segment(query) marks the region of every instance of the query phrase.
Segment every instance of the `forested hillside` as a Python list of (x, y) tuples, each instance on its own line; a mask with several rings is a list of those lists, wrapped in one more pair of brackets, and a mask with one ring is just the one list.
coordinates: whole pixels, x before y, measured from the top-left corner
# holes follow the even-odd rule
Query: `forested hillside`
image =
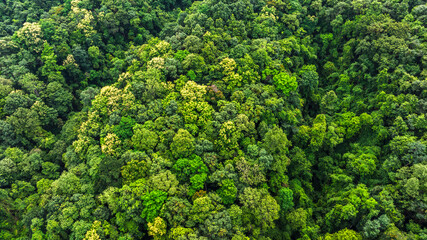
[(229, 240), (333, 240), (384, 239), (427, 240), (427, 42), (427, 4), (421, 0), (119, 0), (1, 0), (0, 6), (0, 239), (38, 240), (81, 239)]

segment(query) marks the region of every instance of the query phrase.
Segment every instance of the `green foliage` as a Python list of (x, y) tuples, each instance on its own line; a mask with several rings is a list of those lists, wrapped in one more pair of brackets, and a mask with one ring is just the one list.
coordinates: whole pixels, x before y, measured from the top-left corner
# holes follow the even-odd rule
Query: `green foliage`
[(176, 172), (179, 179), (183, 181), (185, 181), (189, 179), (192, 175), (197, 174), (204, 173), (208, 173), (208, 169), (200, 157), (196, 155), (192, 155), (190, 159), (184, 158), (182, 159), (178, 159), (174, 165), (173, 168)]
[(386, 216), (388, 215), (382, 215), (381, 217), (375, 220), (368, 220), (363, 228), (363, 232), (364, 236), (370, 239), (376, 238), (380, 233), (382, 231), (388, 228), (388, 227), (390, 223), (390, 219)]
[(47, 85), (46, 92), (46, 104), (56, 110), (60, 116), (66, 116), (66, 115), (71, 107), (72, 103), (73, 96), (70, 92), (65, 89), (64, 89), (62, 84), (57, 82), (52, 82)]
[(151, 222), (160, 214), (160, 210), (162, 207), (164, 203), (167, 198), (167, 193), (166, 193), (162, 191), (155, 190), (148, 193), (141, 197), (142, 200), (143, 210), (141, 214), (141, 217), (146, 219), (148, 221), (146, 222)]
[(174, 58), (180, 61), (183, 61), (189, 53), (189, 51), (185, 49), (186, 50), (179, 50), (175, 53)]
[(81, 101), (84, 106), (90, 107), (92, 105), (91, 102), (99, 92), (99, 89), (97, 89), (92, 87), (88, 87), (88, 88), (81, 92), (80, 97)]
[(314, 65), (304, 65), (300, 71), (300, 78), (301, 78), (299, 86), (301, 87), (302, 91), (302, 95), (309, 96), (316, 90), (317, 90), (319, 82), (319, 76), (317, 72), (316, 71), (316, 66)]
[(306, 210), (302, 208), (298, 208), (286, 214), (286, 219), (289, 223), (291, 225), (291, 229), (296, 230), (305, 228), (307, 224), (308, 214)]
[(293, 200), (293, 192), (291, 189), (287, 188), (281, 188), (278, 193), (278, 198), (279, 196), (281, 210), (282, 212), (286, 212), (291, 209), (294, 205)]
[(327, 127), (326, 123), (326, 119), (325, 115), (321, 114), (316, 116), (316, 117), (313, 121), (313, 126), (311, 129), (311, 136), (310, 145), (314, 150), (318, 150), (323, 144), (323, 142), (326, 136), (326, 131)]
[(154, 132), (147, 129), (139, 125), (135, 125), (134, 130), (134, 134), (132, 138), (133, 145), (136, 150), (146, 151), (149, 150), (154, 150), (158, 142), (158, 135)]
[(296, 77), (290, 75), (289, 73), (285, 72), (280, 72), (280, 73), (274, 76), (273, 79), (275, 85), (277, 89), (282, 91), (285, 96), (288, 96), (291, 92), (295, 92), (296, 91), (298, 87), (298, 83), (297, 82)]
[(367, 176), (373, 174), (376, 168), (376, 163), (377, 159), (375, 155), (371, 154), (367, 153), (369, 154), (362, 154), (357, 157), (352, 154), (345, 154), (344, 157), (348, 157), (348, 164), (351, 170), (355, 172), (355, 174), (362, 176)]
[(171, 144), (171, 150), (174, 157), (176, 158), (189, 156), (194, 150), (194, 142), (195, 142), (194, 138), (188, 131), (180, 128), (173, 138), (173, 142)]
[(149, 164), (144, 160), (139, 161), (133, 159), (121, 168), (121, 175), (124, 179), (124, 183), (127, 184), (143, 178), (146, 176), (149, 169)]
[(128, 139), (132, 137), (133, 135), (133, 130), (132, 132), (133, 127), (135, 124), (135, 120), (131, 119), (133, 118), (126, 117), (122, 117), (118, 125), (114, 126), (113, 131), (121, 140)]
[(65, 69), (64, 68), (63, 66), (57, 65), (57, 56), (55, 55), (53, 47), (51, 46), (46, 42), (44, 44), (44, 48), (41, 55), (41, 58), (43, 62), (43, 66), (41, 69), (41, 75), (45, 77), (46, 77), (49, 82), (53, 82), (56, 81), (61, 83), (65, 80), (61, 74), (61, 70)]
[(346, 228), (347, 229), (344, 229), (332, 234), (329, 234), (329, 233), (324, 237), (321, 239), (328, 240), (345, 240), (343, 239), (359, 240), (363, 239), (362, 236), (353, 230), (350, 230)]
[(166, 219), (168, 223), (168, 225), (173, 227), (177, 227), (181, 225), (185, 225), (185, 224), (190, 216), (191, 204), (187, 201), (189, 200), (185, 199), (174, 197), (170, 197), (167, 201), (161, 211), (161, 214), (162, 218)]
[(188, 194), (191, 196), (195, 194), (196, 192), (196, 191), (200, 190), (204, 188), (205, 181), (207, 180), (207, 174), (205, 173), (201, 173), (203, 174), (196, 174), (190, 177), (190, 184), (191, 182), (190, 188)]
[(374, 213), (377, 206), (378, 202), (369, 195), (368, 190), (365, 185), (359, 184), (358, 186), (347, 191), (342, 192), (338, 193), (338, 197), (331, 198), (330, 202), (334, 204), (332, 209), (327, 213), (325, 219), (327, 224), (330, 229), (334, 229), (338, 228), (343, 225), (347, 222), (354, 222), (367, 217)]
[(280, 208), (275, 199), (271, 197), (266, 189), (261, 189), (245, 188), (243, 193), (239, 197), (240, 201), (242, 205), (243, 217), (243, 221), (247, 226), (251, 226), (255, 227), (254, 234), (258, 234), (272, 228), (275, 226), (274, 221), (279, 218), (279, 212)]
[(234, 181), (230, 179), (226, 179), (221, 182), (221, 187), (218, 191), (218, 194), (221, 198), (224, 204), (230, 204), (234, 203), (235, 199), (236, 199), (237, 189), (235, 186)]
[(206, 165), (205, 165), (200, 157), (196, 155), (192, 155), (190, 159), (185, 158), (177, 160), (173, 167), (178, 177), (181, 182), (191, 182), (190, 188), (188, 193), (191, 197), (195, 192), (201, 189), (203, 189), (205, 181), (207, 180), (207, 174), (209, 171)]

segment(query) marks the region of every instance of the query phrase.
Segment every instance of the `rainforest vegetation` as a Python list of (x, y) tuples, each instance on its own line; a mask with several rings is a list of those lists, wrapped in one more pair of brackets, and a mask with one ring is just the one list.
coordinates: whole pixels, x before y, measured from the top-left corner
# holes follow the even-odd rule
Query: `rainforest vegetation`
[(165, 239), (180, 240), (291, 240), (357, 240), (362, 239), (427, 240), (427, 42), (427, 4), (420, 0), (48, 0), (0, 0), (0, 239), (31, 240)]

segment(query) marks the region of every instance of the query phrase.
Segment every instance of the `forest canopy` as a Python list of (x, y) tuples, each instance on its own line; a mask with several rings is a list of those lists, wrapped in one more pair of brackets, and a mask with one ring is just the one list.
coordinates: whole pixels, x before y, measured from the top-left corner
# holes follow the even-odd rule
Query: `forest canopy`
[(427, 239), (427, 42), (427, 4), (420, 0), (111, 0), (2, 0), (0, 8), (0, 239), (31, 240), (163, 239), (184, 240), (228, 239), (233, 240), (291, 240)]

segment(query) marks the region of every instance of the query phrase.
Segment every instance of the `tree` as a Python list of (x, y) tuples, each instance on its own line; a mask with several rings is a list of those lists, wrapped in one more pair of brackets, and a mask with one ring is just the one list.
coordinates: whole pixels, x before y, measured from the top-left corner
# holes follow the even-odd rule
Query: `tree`
[(16, 172), (17, 174), (18, 170), (16, 166), (16, 163), (14, 162), (9, 158), (5, 158), (1, 160), (0, 161), (0, 174), (1, 178), (0, 182), (0, 186), (5, 187), (10, 186), (16, 177)]
[(264, 189), (254, 189), (249, 187), (244, 189), (243, 193), (239, 197), (243, 212), (243, 220), (245, 224), (253, 229), (253, 234), (257, 235), (270, 229), (275, 227), (274, 221), (279, 218), (279, 212), (280, 208), (275, 199)]
[(199, 53), (199, 52), (203, 46), (201, 39), (196, 36), (192, 35), (190, 35), (186, 37), (184, 41), (183, 47), (191, 53)]
[(187, 199), (184, 199), (176, 197), (170, 197), (166, 202), (161, 210), (161, 217), (166, 220), (167, 220), (168, 224), (168, 226), (174, 227), (183, 226), (181, 225), (188, 226), (186, 225), (191, 226), (193, 222), (189, 222), (189, 219), (191, 215), (190, 212), (192, 208), (192, 206), (188, 201)]
[(184, 60), (182, 61), (182, 65), (185, 70), (192, 70), (196, 73), (200, 74), (206, 70), (206, 64), (203, 57), (199, 55), (191, 53), (190, 54), (186, 56)]
[(188, 240), (227, 239), (237, 240), (310, 239), (426, 239), (426, 212), (427, 104), (425, 24), (427, 8), (423, 1), (317, 0), (221, 0), (131, 0), (7, 0), (0, 3), (0, 239), (161, 239)]
[(321, 114), (317, 115), (313, 122), (313, 126), (311, 129), (311, 133), (312, 137), (310, 141), (310, 145), (314, 150), (318, 150), (323, 144), (324, 139), (326, 134), (326, 128), (327, 128), (325, 115)]
[(122, 141), (130, 138), (133, 136), (133, 131), (132, 129), (135, 124), (135, 120), (129, 117), (121, 117), (121, 119), (118, 125), (114, 126), (113, 131)]
[(332, 89), (331, 91), (327, 92), (322, 98), (320, 103), (321, 111), (322, 113), (327, 114), (333, 114), (334, 112), (337, 108), (338, 98), (336, 94)]
[(357, 174), (363, 177), (368, 176), (373, 174), (376, 168), (376, 165), (377, 159), (375, 155), (369, 153), (365, 154), (360, 154), (360, 155), (356, 157), (355, 155), (346, 153), (348, 154), (344, 154), (344, 158), (345, 157), (349, 159), (348, 164), (349, 168)]
[(47, 106), (44, 102), (37, 101), (32, 105), (31, 110), (32, 110), (36, 112), (40, 121), (41, 125), (45, 127), (51, 125), (49, 126), (53, 126), (56, 123), (58, 114), (56, 110)]
[(85, 236), (84, 240), (101, 240), (101, 239), (97, 233), (95, 229), (91, 229), (93, 230), (89, 230), (85, 235)]
[(188, 192), (189, 195), (192, 196), (199, 190), (203, 189), (205, 185), (205, 181), (207, 180), (207, 175), (206, 173), (202, 173), (200, 174), (196, 174), (192, 176), (191, 175), (190, 181), (191, 183), (190, 188)]
[(336, 229), (346, 225), (346, 223), (351, 222), (357, 222), (361, 220), (366, 217), (374, 211), (378, 204), (376, 200), (369, 196), (368, 190), (366, 186), (362, 184), (360, 184), (356, 187), (348, 190), (337, 194), (337, 198), (331, 198), (330, 202), (334, 205), (332, 209), (326, 214), (325, 219), (327, 226), (331, 229)]
[(183, 129), (179, 129), (178, 131), (173, 138), (173, 141), (170, 146), (172, 153), (172, 154), (175, 158), (186, 157), (190, 155), (194, 150), (195, 145), (194, 147), (195, 142), (194, 138), (187, 130)]
[(179, 181), (177, 180), (175, 175), (170, 171), (169, 170), (165, 170), (155, 175), (152, 175), (147, 182), (147, 186), (151, 187), (150, 188), (150, 189), (159, 190), (163, 191), (167, 193), (171, 196), (177, 194), (178, 190)]
[(158, 136), (155, 131), (151, 131), (145, 128), (140, 125), (135, 125), (134, 128), (134, 134), (132, 137), (132, 142), (135, 149), (143, 151), (154, 150), (158, 142)]
[(54, 52), (53, 47), (51, 47), (46, 41), (44, 44), (44, 48), (41, 55), (41, 58), (43, 62), (43, 65), (40, 69), (41, 75), (47, 78), (48, 82), (52, 83), (53, 82), (64, 83), (64, 78), (61, 73), (61, 71), (65, 68), (62, 66), (57, 65), (57, 57)]
[(228, 158), (232, 157), (235, 153), (239, 146), (239, 141), (242, 137), (242, 133), (241, 132), (237, 127), (235, 123), (231, 121), (226, 121), (228, 122), (224, 122), (221, 126), (221, 128), (219, 131), (219, 137), (217, 141), (215, 142), (217, 146), (217, 148), (221, 155), (222, 155), (227, 158)]
[(363, 235), (368, 238), (372, 239), (377, 237), (381, 231), (387, 229), (390, 223), (390, 219), (386, 216), (388, 215), (383, 215), (378, 218), (379, 219), (372, 220), (368, 220), (363, 228)]
[(242, 76), (235, 72), (236, 70), (237, 65), (234, 59), (226, 58), (224, 58), (220, 63), (220, 65), (223, 70), (223, 72), (222, 72), (224, 76), (223, 80), (227, 86), (227, 89), (232, 90), (237, 87), (242, 87), (245, 83), (243, 80)]
[(233, 233), (233, 226), (231, 222), (231, 219), (227, 211), (223, 211), (215, 213), (214, 213), (207, 218), (204, 223), (201, 227), (202, 232), (206, 235), (210, 236), (211, 239), (222, 239), (231, 237)]
[(205, 197), (200, 197), (194, 200), (193, 205), (191, 212), (191, 220), (195, 222), (196, 223), (203, 223), (211, 214), (211, 212), (215, 210), (215, 206), (213, 205), (212, 200), (207, 196), (203, 196)]
[(178, 178), (181, 182), (186, 182), (190, 181), (191, 185), (188, 193), (191, 196), (198, 190), (202, 189), (207, 178), (207, 174), (209, 171), (207, 167), (199, 156), (192, 155), (190, 159), (184, 158), (178, 159), (174, 165), (173, 168), (177, 174)]
[(25, 44), (28, 48), (37, 53), (38, 53), (43, 50), (43, 33), (40, 24), (36, 22), (30, 23), (31, 22), (26, 22), (20, 30), (16, 32), (14, 36), (17, 42), (21, 44)]
[(276, 126), (268, 130), (264, 137), (264, 147), (269, 153), (273, 155), (275, 161), (272, 167), (275, 171), (281, 173), (286, 172), (286, 168), (290, 162), (289, 158), (286, 156), (289, 152), (288, 146), (289, 147), (291, 146), (291, 142), (287, 138), (286, 134), (284, 133), (282, 129)]
[(282, 91), (285, 96), (289, 96), (290, 93), (296, 91), (298, 87), (298, 83), (297, 82), (296, 77), (292, 76), (289, 74), (285, 72), (280, 72), (280, 73), (274, 76), (273, 78), (274, 84), (275, 84), (277, 89)]
[(301, 80), (299, 85), (303, 96), (307, 96), (310, 97), (310, 95), (314, 93), (314, 92), (317, 88), (319, 83), (318, 80), (319, 80), (319, 76), (317, 72), (316, 71), (316, 66), (314, 65), (304, 65), (300, 71), (300, 76)]
[(141, 217), (146, 219), (148, 221), (146, 222), (151, 222), (160, 214), (160, 210), (162, 207), (164, 203), (167, 198), (167, 193), (157, 190), (155, 190), (148, 193), (141, 197), (142, 201), (143, 199), (143, 203), (142, 203), (144, 208), (141, 214)]
[(262, 170), (258, 164), (253, 164), (249, 162), (244, 158), (240, 158), (238, 157), (235, 159), (236, 163), (236, 168), (238, 171), (240, 176), (239, 180), (242, 182), (251, 186), (256, 186), (266, 181), (266, 177), (262, 171)]
[(185, 49), (183, 50), (179, 50), (175, 53), (174, 58), (182, 62), (188, 54), (189, 54), (191, 53), (187, 50)]
[(94, 180), (95, 190), (100, 192), (110, 186), (119, 187), (121, 184), (120, 170), (123, 165), (123, 163), (121, 160), (117, 159), (113, 156), (109, 156), (107, 152), (107, 155), (102, 156), (100, 162), (98, 166), (97, 171), (95, 170)]
[(412, 142), (408, 143), (408, 147), (407, 154), (404, 155), (402, 159), (403, 160), (408, 163), (411, 164), (415, 164), (425, 162), (427, 159), (427, 154), (426, 145), (422, 143), (419, 141), (415, 142)]
[(120, 153), (120, 147), (122, 142), (119, 138), (115, 133), (108, 133), (105, 137), (101, 139), (101, 149), (104, 154), (111, 156), (118, 156)]
[(123, 183), (125, 184), (129, 184), (139, 179), (145, 178), (150, 168), (150, 163), (149, 159), (143, 160), (137, 161), (139, 160), (132, 159), (124, 165), (122, 166), (121, 171), (121, 175), (123, 179)]
[(312, 172), (312, 167), (313, 165), (307, 157), (305, 153), (302, 149), (298, 147), (294, 147), (291, 151), (291, 154), (290, 159), (292, 159), (289, 168), (289, 172), (290, 176), (301, 176), (298, 178), (306, 179), (311, 182), (312, 181), (310, 181), (313, 175)]
[(193, 81), (187, 81), (180, 91), (181, 96), (185, 100), (181, 103), (181, 107), (177, 110), (183, 115), (183, 118), (186, 124), (194, 124), (202, 128), (206, 126), (212, 118), (212, 114), (213, 110), (212, 106), (205, 101), (206, 87), (202, 85), (199, 85)]
[(91, 87), (88, 87), (80, 93), (80, 98), (82, 103), (84, 107), (89, 107), (92, 105), (92, 101), (95, 97), (98, 93), (99, 95), (99, 89)]
[(122, 114), (124, 114), (128, 111), (132, 104), (135, 100), (135, 96), (131, 93), (129, 88), (123, 89), (119, 89), (113, 86), (106, 86), (101, 89), (99, 94), (95, 98), (92, 102), (93, 107), (92, 110), (97, 112), (101, 117), (109, 116), (116, 111), (122, 111)]
[(97, 69), (99, 68), (100, 64), (101, 62), (102, 64), (102, 56), (98, 46), (92, 46), (88, 48), (88, 54), (91, 59), (92, 59), (93, 63), (92, 63), (94, 68)]
[(344, 229), (332, 234), (329, 233), (325, 235), (322, 239), (323, 240), (342, 240), (346, 239), (353, 240), (359, 240), (363, 239), (361, 235), (353, 230), (350, 230), (346, 228)]
[(279, 191), (278, 196), (279, 196), (281, 211), (284, 212), (285, 212), (289, 210), (294, 206), (293, 199), (293, 192), (291, 189), (287, 188), (281, 188)]
[(351, 112), (346, 112), (342, 114), (340, 114), (339, 126), (340, 125), (346, 129), (346, 138), (350, 138), (354, 136), (357, 132), (358, 133), (361, 128), (360, 119), (355, 113)]
[(221, 198), (224, 204), (230, 204), (234, 203), (235, 199), (236, 199), (237, 189), (235, 186), (234, 181), (230, 179), (226, 179), (221, 182), (221, 187), (218, 191), (218, 194)]
[(282, 129), (277, 126), (275, 126), (267, 132), (264, 137), (264, 148), (270, 153), (274, 155), (278, 155), (281, 156), (285, 155), (289, 153), (288, 147), (290, 147), (291, 143), (287, 138), (286, 134), (284, 133)]
[(15, 146), (18, 142), (15, 132), (12, 125), (8, 122), (3, 120), (0, 120), (0, 145), (7, 146)]
[(21, 91), (17, 91), (19, 92), (13, 92), (8, 95), (5, 99), (3, 110), (6, 115), (11, 115), (19, 108), (30, 108), (33, 103), (33, 101), (26, 95)]
[(15, 133), (21, 138), (21, 143), (26, 144), (28, 143), (26, 139), (33, 140), (40, 137), (43, 132), (40, 121), (39, 122), (38, 116), (36, 112), (25, 108), (18, 108), (11, 116), (7, 118), (7, 122), (15, 129)]
[(162, 239), (162, 236), (166, 235), (166, 223), (162, 218), (158, 217), (156, 217), (152, 223), (148, 223), (149, 232), (148, 233), (149, 235), (154, 237), (154, 239)]
[(308, 214), (307, 211), (302, 208), (298, 208), (286, 214), (286, 218), (289, 223), (291, 227), (291, 229), (296, 230), (302, 229), (306, 227), (307, 223)]
[(52, 82), (47, 85), (47, 86), (45, 94), (46, 102), (46, 104), (56, 110), (61, 117), (66, 117), (67, 114), (71, 108), (71, 107), (73, 96), (71, 93), (64, 89), (63, 85), (61, 83), (57, 82)]
[(52, 188), (52, 193), (56, 195), (72, 196), (73, 194), (80, 193), (81, 191), (81, 185), (82, 187), (80, 180), (74, 173), (70, 172), (63, 172), (60, 177), (51, 184)]

